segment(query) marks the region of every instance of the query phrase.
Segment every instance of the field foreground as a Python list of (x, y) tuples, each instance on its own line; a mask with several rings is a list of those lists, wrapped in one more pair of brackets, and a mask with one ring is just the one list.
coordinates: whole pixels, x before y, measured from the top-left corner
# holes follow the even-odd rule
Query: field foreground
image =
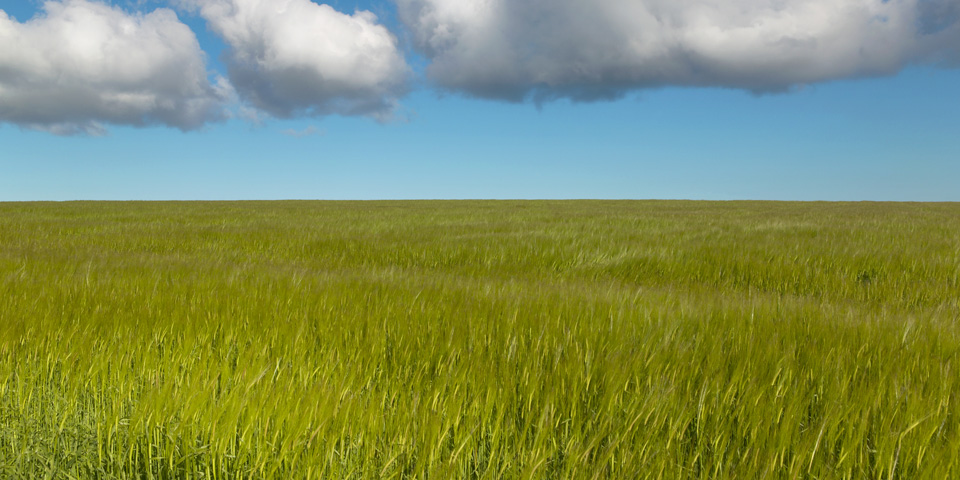
[(466, 202), (309, 202), (0, 204), (0, 478), (556, 478), (870, 478), (960, 478), (960, 204), (900, 204), (648, 202)]

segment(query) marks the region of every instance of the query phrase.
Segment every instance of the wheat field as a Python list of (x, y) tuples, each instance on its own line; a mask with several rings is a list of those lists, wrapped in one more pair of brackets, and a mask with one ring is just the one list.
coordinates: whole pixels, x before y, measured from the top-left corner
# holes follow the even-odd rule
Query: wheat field
[(0, 479), (246, 479), (250, 478), (387, 479), (765, 479), (960, 479), (960, 204), (619, 201), (427, 201), (419, 202), (0, 203)]

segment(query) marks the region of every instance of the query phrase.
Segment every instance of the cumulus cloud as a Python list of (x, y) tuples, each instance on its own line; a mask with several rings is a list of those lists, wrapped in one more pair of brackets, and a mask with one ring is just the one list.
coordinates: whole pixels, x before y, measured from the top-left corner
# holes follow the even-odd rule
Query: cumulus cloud
[(397, 0), (399, 16), (411, 32), (414, 43), (430, 60), (426, 73), (442, 87), (480, 97), (514, 101), (562, 98), (585, 100), (618, 98), (629, 90), (674, 85), (736, 88), (759, 92), (783, 91), (798, 85), (844, 78), (893, 74), (910, 63), (929, 62), (957, 64), (960, 54), (960, 0)]
[(222, 103), (230, 87), (222, 82), (212, 85), (208, 79), (203, 52), (192, 30), (180, 21), (171, 9), (159, 9), (147, 14), (130, 14), (105, 4), (86, 0), (64, 0), (44, 2), (42, 13), (22, 24), (0, 10), (0, 121), (58, 134), (103, 134), (108, 124), (140, 126), (160, 124), (188, 131), (224, 117)]
[(410, 70), (397, 47), (397, 39), (369, 11), (359, 11), (351, 15), (338, 12), (328, 5), (314, 3), (309, 0), (181, 0), (180, 4), (198, 11), (211, 27), (230, 47), (225, 57), (231, 81), (242, 99), (275, 117), (317, 116), (333, 114), (369, 116), (383, 120), (392, 116), (398, 99), (405, 91)]

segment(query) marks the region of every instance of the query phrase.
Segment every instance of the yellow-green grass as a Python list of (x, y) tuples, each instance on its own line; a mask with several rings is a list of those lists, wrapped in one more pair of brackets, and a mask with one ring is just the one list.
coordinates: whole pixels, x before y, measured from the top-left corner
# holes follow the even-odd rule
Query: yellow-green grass
[(861, 478), (960, 479), (960, 204), (440, 201), (436, 202), (46, 203), (0, 204), (0, 478), (558, 478)]

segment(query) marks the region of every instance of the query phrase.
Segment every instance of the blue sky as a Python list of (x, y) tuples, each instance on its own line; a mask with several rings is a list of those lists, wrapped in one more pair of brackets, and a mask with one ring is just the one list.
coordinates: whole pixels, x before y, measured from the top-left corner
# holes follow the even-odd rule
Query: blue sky
[[(271, 29), (255, 0), (193, 0), (179, 3), (116, 1), (102, 12), (86, 0), (73, 0), (72, 8), (87, 8), (117, 22), (140, 18), (138, 25), (194, 37), (205, 54), (200, 58), (181, 42), (169, 47), (165, 62), (139, 77), (103, 57), (142, 47), (152, 37), (141, 33), (118, 50), (90, 50), (68, 58), (90, 59), (95, 68), (62, 67), (55, 83), (24, 56), (0, 53), (0, 200), (149, 199), (618, 198), (960, 201), (960, 75), (954, 0), (946, 1), (928, 18), (896, 10), (884, 13), (899, 29), (864, 21), (853, 13), (832, 22), (846, 29), (830, 32), (808, 13), (786, 11), (768, 19), (763, 0), (738, 0), (741, 8), (757, 6), (757, 17), (816, 45), (772, 52), (769, 32), (744, 41), (741, 18), (725, 17), (722, 9), (702, 10), (707, 1), (692, 1), (672, 14), (701, 29), (633, 38), (633, 20), (607, 28), (608, 16), (575, 15), (577, 0), (560, 0), (549, 16), (536, 10), (542, 2), (515, 1), (502, 18), (472, 11), (464, 18), (443, 0), (330, 3), (341, 15), (318, 11), (317, 24), (338, 32), (339, 24), (362, 25), (370, 47), (357, 55), (376, 62), (353, 67), (293, 48), (287, 58), (310, 60), (321, 76), (300, 78), (261, 59), (251, 63), (245, 52), (285, 48), (286, 35), (250, 34), (253, 28)], [(115, 106), (129, 97), (110, 91), (99, 104), (87, 100), (101, 89), (120, 88), (88, 72), (112, 72), (132, 77), (128, 92), (156, 92), (152, 105), (173, 102), (190, 86), (189, 101), (204, 108), (188, 115), (180, 102), (174, 112), (135, 104)], [(0, 0), (11, 31), (30, 40), (26, 20), (57, 15), (37, 12), (41, 2)], [(684, 51), (700, 54), (692, 68), (670, 56), (641, 53), (669, 43), (685, 38)], [(180, 63), (197, 67), (162, 83), (156, 79)], [(21, 87), (5, 71), (39, 76), (32, 86)], [(242, 19), (224, 16), (231, 1), (251, 10)], [(168, 18), (142, 16), (167, 8), (190, 30), (181, 29)], [(721, 44), (739, 34), (722, 50), (697, 42), (706, 32)], [(62, 57), (50, 47), (35, 54), (54, 66)], [(612, 53), (609, 45), (627, 44), (609, 30), (634, 41), (632, 50)], [(597, 10), (625, 8), (623, 0), (599, 0)], [(862, 53), (875, 43), (898, 55)], [(289, 19), (276, 17), (277, 31), (290, 32)], [(547, 18), (545, 27), (523, 25), (531, 17)], [(352, 16), (357, 9), (374, 11), (378, 18)], [(68, 30), (52, 21), (33, 27)], [(345, 78), (314, 89), (318, 79)], [(302, 44), (323, 50), (323, 38)], [(453, 36), (435, 44), (437, 30)], [(100, 35), (91, 27), (76, 35)], [(667, 7), (650, 0), (650, 11)]]

